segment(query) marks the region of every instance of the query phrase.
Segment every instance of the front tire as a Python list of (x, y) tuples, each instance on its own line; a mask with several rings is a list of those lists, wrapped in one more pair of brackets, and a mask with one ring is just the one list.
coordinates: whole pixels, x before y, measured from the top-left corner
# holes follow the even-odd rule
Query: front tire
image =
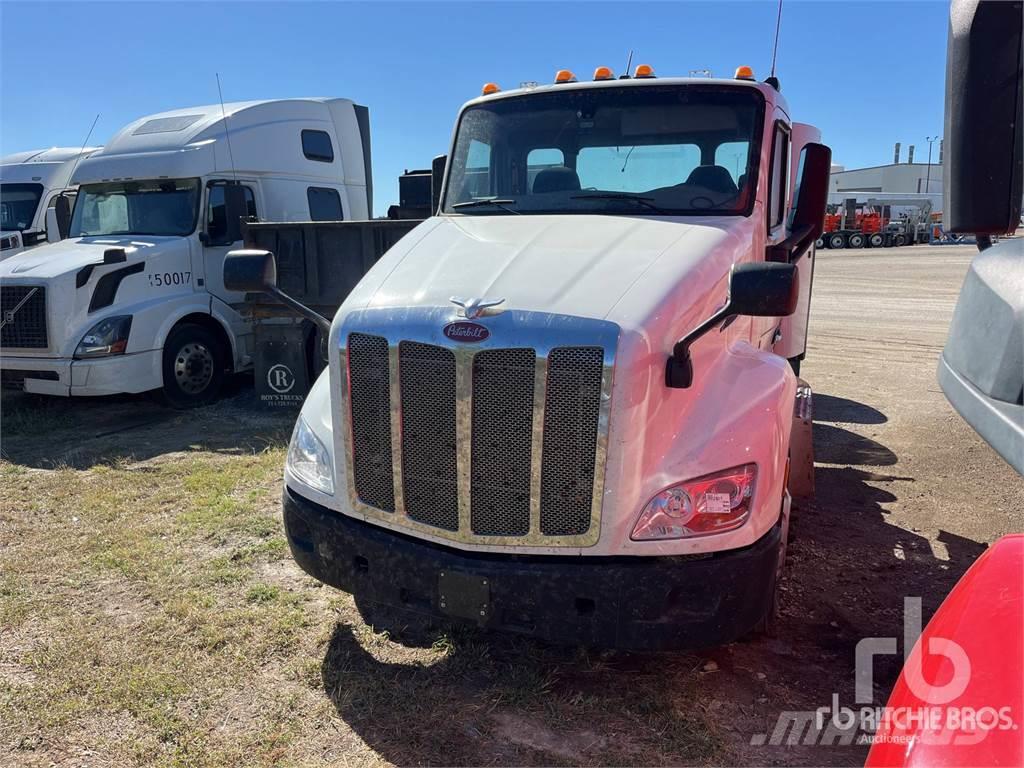
[(183, 409), (198, 407), (213, 402), (219, 394), (225, 379), (225, 351), (219, 339), (204, 326), (187, 323), (173, 329), (165, 341), (163, 353), (163, 395), (172, 407)]

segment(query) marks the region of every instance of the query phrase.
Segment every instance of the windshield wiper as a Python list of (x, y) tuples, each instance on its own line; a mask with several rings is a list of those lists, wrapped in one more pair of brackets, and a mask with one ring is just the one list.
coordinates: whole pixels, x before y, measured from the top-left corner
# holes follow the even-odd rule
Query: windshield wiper
[(513, 199), (488, 198), (486, 199), (479, 199), (455, 203), (451, 207), (454, 209), (472, 208), (486, 206), (495, 206), (510, 213), (521, 215), (521, 213), (507, 206), (514, 205), (518, 202)]
[(571, 199), (612, 200), (625, 200), (638, 203), (656, 212), (668, 215), (670, 212), (658, 206), (653, 203), (654, 198), (637, 194), (625, 193), (594, 193), (592, 194), (583, 194), (570, 196)]

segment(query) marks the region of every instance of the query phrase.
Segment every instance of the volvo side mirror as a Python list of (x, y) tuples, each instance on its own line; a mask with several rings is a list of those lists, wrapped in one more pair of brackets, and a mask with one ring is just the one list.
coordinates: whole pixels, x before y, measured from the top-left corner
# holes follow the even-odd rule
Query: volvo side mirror
[(70, 231), (72, 212), (70, 200), (65, 194), (61, 193), (56, 199), (54, 208), (56, 215), (56, 219), (58, 234), (60, 239), (66, 239)]
[(797, 174), (794, 204), (790, 212), (787, 228), (790, 234), (780, 243), (770, 248), (767, 257), (770, 262), (796, 262), (823, 232), (831, 165), (831, 149), (821, 143), (808, 143), (802, 148)]
[(229, 251), (225, 258), (223, 269), (223, 282), (226, 290), (253, 293), (267, 293), (316, 325), (325, 337), (330, 331), (331, 321), (283, 292), (277, 286), (276, 261), (272, 252), (264, 250), (248, 249)]
[(52, 243), (58, 242), (62, 239), (60, 235), (57, 213), (55, 208), (47, 208), (45, 215), (45, 222), (46, 238), (47, 242)]
[(1022, 66), (1022, 39), (1024, 24), (1024, 5), (1020, 2), (972, 2), (957, 0), (951, 4), (946, 75), (943, 228), (951, 232), (993, 235), (1011, 232), (1019, 225), (1024, 181), (1024, 120), (1021, 113), (1024, 100), (1024, 70)]
[(795, 311), (799, 296), (796, 265), (789, 263), (757, 262), (735, 265), (730, 275), (729, 295), (725, 304), (710, 317), (676, 343), (666, 366), (666, 386), (673, 388), (688, 388), (693, 383), (693, 368), (689, 349), (695, 341), (726, 320), (736, 316), (756, 316), (781, 317), (790, 315)]
[(226, 229), (224, 243), (233, 243), (242, 240), (241, 219), (248, 215), (248, 206), (244, 187), (236, 183), (230, 183), (224, 186), (225, 202)]

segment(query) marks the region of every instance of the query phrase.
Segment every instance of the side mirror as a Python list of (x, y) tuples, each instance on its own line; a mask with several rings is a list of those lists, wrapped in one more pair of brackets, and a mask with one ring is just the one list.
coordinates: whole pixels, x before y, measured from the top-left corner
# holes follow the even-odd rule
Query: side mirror
[(224, 287), (228, 290), (246, 292), (267, 292), (276, 287), (276, 264), (273, 252), (247, 249), (230, 251), (224, 261), (223, 274)]
[(56, 208), (47, 208), (45, 215), (45, 220), (46, 238), (47, 242), (51, 243), (60, 242), (61, 238)]
[(831, 165), (831, 149), (821, 143), (808, 143), (802, 148), (797, 174), (794, 203), (786, 226), (790, 233), (785, 240), (769, 249), (767, 260), (775, 262), (796, 262), (823, 232)]
[(955, 0), (951, 3), (947, 55), (944, 137), (945, 142), (943, 227), (949, 232), (989, 235), (1012, 232), (1019, 224), (1024, 183), (1024, 120), (1021, 115), (1024, 98), (1024, 71), (1022, 67), (1022, 36), (1024, 32), (1024, 6), (1019, 2), (974, 2)]
[(226, 220), (225, 243), (232, 243), (242, 240), (241, 219), (248, 215), (248, 206), (245, 194), (245, 190), (240, 184), (230, 183), (224, 187), (225, 201), (225, 212)]
[(57, 226), (60, 239), (64, 239), (69, 236), (72, 212), (69, 198), (63, 193), (56, 198), (55, 207)]
[(432, 215), (438, 213), (440, 206), (440, 200), (447, 160), (447, 155), (440, 155), (433, 158), (431, 169), (431, 186), (432, 208)]
[(795, 311), (799, 296), (796, 265), (789, 263), (754, 262), (734, 266), (730, 276), (729, 295), (725, 305), (676, 343), (666, 366), (666, 386), (672, 388), (688, 388), (693, 383), (693, 369), (689, 349), (694, 342), (725, 320), (737, 316), (756, 316), (781, 317), (790, 315)]
[(325, 337), (330, 333), (330, 320), (317, 313), (281, 291), (277, 286), (276, 262), (273, 253), (269, 251), (252, 249), (232, 250), (225, 257), (223, 271), (223, 282), (226, 290), (257, 293), (267, 293), (316, 325)]

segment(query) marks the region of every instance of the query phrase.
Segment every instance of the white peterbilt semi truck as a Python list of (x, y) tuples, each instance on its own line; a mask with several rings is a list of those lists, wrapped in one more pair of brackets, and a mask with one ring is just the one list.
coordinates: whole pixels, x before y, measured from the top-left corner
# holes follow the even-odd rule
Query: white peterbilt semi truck
[[(770, 621), (787, 537), (791, 477), (811, 470), (789, 461), (809, 425), (809, 392), (792, 369), (804, 352), (814, 241), (821, 229), (831, 156), (813, 127), (793, 121), (776, 81), (756, 82), (746, 67), (733, 79), (660, 79), (643, 66), (631, 77), (617, 79), (604, 67), (587, 83), (562, 70), (553, 84), (501, 92), (493, 83), (459, 111), (438, 212), (391, 247), (351, 292), (329, 325), (329, 369), (315, 382), (296, 424), (285, 467), (284, 521), (293, 557), (313, 577), (353, 593), (361, 606), (381, 605), (564, 642), (642, 648), (694, 646), (728, 641)], [(242, 250), (225, 261), (225, 281), (235, 288), (276, 293), (274, 257), (268, 251)]]
[(0, 259), (5, 259), (29, 248), (48, 242), (55, 242), (66, 236), (67, 232), (60, 230), (69, 224), (56, 218), (57, 202), (63, 194), (72, 207), (75, 193), (70, 177), (77, 164), (83, 159), (98, 151), (99, 147), (60, 147), (22, 152), (0, 158)]
[(79, 188), (66, 240), (0, 261), (0, 370), (4, 385), (39, 394), (84, 396), (161, 390), (172, 404), (183, 407), (208, 402), (216, 396), (225, 374), (251, 366), (251, 326), (235, 308), (244, 296), (223, 285), (223, 260), (233, 244), (239, 243), (241, 217), (258, 217), (284, 221), (364, 219), (371, 215), (371, 179), (368, 110), (346, 99), (313, 98), (244, 102), (181, 109), (140, 118), (121, 129), (102, 150), (80, 161), (71, 183)]

